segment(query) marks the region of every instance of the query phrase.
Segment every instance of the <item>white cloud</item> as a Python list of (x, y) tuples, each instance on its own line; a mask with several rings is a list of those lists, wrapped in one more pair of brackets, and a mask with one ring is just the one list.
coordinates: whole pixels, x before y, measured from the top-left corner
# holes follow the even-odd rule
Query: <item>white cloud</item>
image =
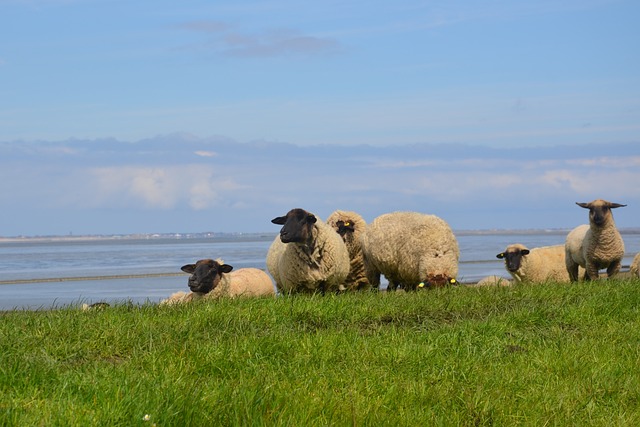
[(217, 153), (212, 151), (200, 150), (199, 151), (195, 151), (194, 154), (201, 157), (213, 157), (217, 156)]
[(173, 209), (184, 203), (197, 211), (215, 206), (219, 199), (220, 194), (239, 187), (232, 178), (216, 178), (212, 166), (196, 165), (181, 165), (177, 166), (148, 167), (126, 166), (103, 167), (92, 169), (90, 174), (95, 186), (92, 197), (94, 206), (107, 207), (112, 203), (123, 205), (162, 209)]
[(598, 166), (605, 167), (619, 168), (640, 167), (640, 156), (622, 157), (606, 156), (608, 157), (585, 158), (570, 159), (566, 161), (567, 165), (586, 167), (594, 167)]
[(570, 191), (575, 196), (582, 196), (590, 200), (597, 198), (602, 198), (613, 201), (612, 198), (634, 198), (640, 196), (640, 171), (624, 170), (617, 171), (605, 170), (595, 170), (591, 169), (584, 171), (580, 170), (559, 169), (555, 170), (542, 171), (539, 181), (542, 186), (547, 186), (551, 189)]

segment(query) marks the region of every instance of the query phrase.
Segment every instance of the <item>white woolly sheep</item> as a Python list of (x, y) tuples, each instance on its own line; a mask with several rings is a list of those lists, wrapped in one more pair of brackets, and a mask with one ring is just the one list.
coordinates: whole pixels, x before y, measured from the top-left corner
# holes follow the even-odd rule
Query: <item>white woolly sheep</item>
[(485, 277), (472, 286), (511, 286), (512, 284), (511, 280), (505, 278), (500, 276), (494, 275), (489, 276)]
[(640, 278), (640, 253), (639, 253), (637, 254), (636, 254), (630, 266), (630, 272), (632, 276)]
[[(579, 278), (577, 271), (580, 267), (577, 260), (582, 259), (582, 243), (586, 234), (590, 227), (588, 224), (583, 224), (576, 227), (569, 232), (565, 241), (565, 268), (569, 275), (571, 281), (577, 281)], [(572, 271), (575, 267), (576, 271), (575, 277), (572, 276)]]
[(394, 212), (381, 215), (373, 220), (367, 227), (361, 238), (366, 273), (370, 284), (375, 288), (379, 288), (381, 273), (389, 280), (388, 290), (395, 290), (400, 287), (406, 290), (415, 290), (419, 288), (443, 286), (449, 284), (457, 284), (456, 278), (458, 271), (459, 249), (457, 241), (449, 225), (442, 219), (434, 215), (429, 215), (416, 212)]
[(337, 210), (329, 216), (326, 222), (341, 236), (349, 252), (350, 264), (350, 270), (345, 282), (345, 287), (349, 290), (365, 290), (371, 288), (366, 276), (364, 265), (361, 242), (361, 235), (364, 231), (366, 227), (366, 222), (357, 212)]
[(585, 268), (585, 280), (599, 279), (599, 269), (607, 268), (607, 277), (612, 278), (619, 272), (625, 250), (623, 240), (616, 227), (611, 209), (627, 206), (621, 204), (609, 202), (601, 199), (597, 199), (588, 203), (575, 203), (579, 206), (589, 210), (589, 225), (578, 226), (569, 233), (565, 242), (566, 260), (566, 268), (572, 281), (578, 281), (578, 266)]
[(506, 250), (496, 255), (497, 258), (504, 259), (505, 264), (505, 268), (514, 279), (519, 282), (543, 282), (547, 281), (564, 282), (570, 281), (565, 266), (565, 250), (563, 245), (558, 245), (534, 248), (530, 250), (522, 244), (518, 243), (507, 246)]
[(167, 299), (162, 301), (161, 304), (169, 304), (192, 301), (203, 298), (208, 299), (214, 299), (225, 297), (251, 296), (255, 297), (276, 295), (273, 282), (267, 273), (257, 268), (243, 268), (232, 272), (233, 267), (225, 263), (220, 259), (215, 260), (209, 259), (202, 259), (193, 264), (184, 265), (181, 270), (190, 274), (188, 284), (191, 292), (178, 292), (173, 294)]
[(313, 214), (303, 209), (298, 208), (290, 210), (285, 216), (274, 218), (272, 223), (282, 226), (279, 234), (274, 240), (267, 254), (267, 268), (274, 279), (279, 292), (286, 294), (337, 291), (345, 289), (345, 281), (349, 273), (350, 267), (349, 253), (345, 244), (340, 236), (327, 224), (321, 221)]

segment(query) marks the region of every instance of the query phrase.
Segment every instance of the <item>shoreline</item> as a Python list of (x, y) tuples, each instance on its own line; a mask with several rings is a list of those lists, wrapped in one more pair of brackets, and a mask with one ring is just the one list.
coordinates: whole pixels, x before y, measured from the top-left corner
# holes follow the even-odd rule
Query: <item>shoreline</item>
[(19, 279), (0, 280), (0, 285), (29, 284), (37, 283), (58, 282), (81, 281), (106, 280), (129, 279), (151, 278), (160, 277), (170, 277), (185, 276), (185, 273), (181, 272), (168, 272), (166, 273), (149, 273), (137, 274), (115, 275), (91, 276), (75, 276), (69, 277), (47, 278)]
[[(111, 241), (144, 240), (188, 240), (201, 239), (222, 240), (231, 239), (235, 240), (250, 239), (271, 239), (277, 236), (276, 232), (204, 232), (200, 233), (147, 233), (100, 235), (64, 235), (30, 236), (0, 236), (0, 243), (25, 243), (70, 242)], [(567, 235), (573, 228), (541, 228), (539, 229), (467, 229), (453, 230), (454, 234), (458, 236), (514, 235), (532, 235), (536, 234), (551, 235)], [(617, 229), (622, 235), (640, 235), (640, 227), (628, 227)]]

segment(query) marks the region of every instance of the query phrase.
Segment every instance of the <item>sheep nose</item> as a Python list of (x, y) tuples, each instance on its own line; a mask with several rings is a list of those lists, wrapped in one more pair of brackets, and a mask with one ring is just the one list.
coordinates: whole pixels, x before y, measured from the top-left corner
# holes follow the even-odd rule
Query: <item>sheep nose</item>
[(289, 237), (289, 233), (287, 232), (281, 232), (280, 235), (280, 240), (284, 243), (288, 243), (292, 240)]

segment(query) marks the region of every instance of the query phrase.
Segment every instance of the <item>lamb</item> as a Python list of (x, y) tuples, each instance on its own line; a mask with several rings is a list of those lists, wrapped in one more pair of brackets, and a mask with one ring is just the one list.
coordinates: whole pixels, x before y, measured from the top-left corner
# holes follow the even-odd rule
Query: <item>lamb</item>
[(270, 273), (275, 280), (278, 290), (284, 294), (325, 292), (329, 291), (333, 292), (346, 289), (345, 282), (350, 270), (349, 252), (342, 238), (327, 224), (321, 221), (312, 213), (300, 208), (291, 209), (285, 216), (275, 217), (271, 222), (278, 225), (282, 225), (279, 235), (275, 238), (267, 254), (267, 267)]
[(371, 287), (367, 279), (364, 267), (364, 263), (360, 238), (366, 227), (366, 222), (357, 212), (337, 210), (328, 217), (327, 222), (342, 238), (345, 243), (349, 253), (350, 263), (350, 270), (345, 283), (346, 290), (366, 290)]
[(565, 251), (563, 245), (558, 245), (534, 248), (530, 250), (523, 244), (517, 243), (508, 246), (505, 251), (496, 255), (497, 258), (504, 259), (505, 264), (505, 268), (517, 282), (543, 282), (547, 281), (562, 282), (569, 282), (569, 276), (567, 273), (565, 265)]
[(632, 277), (636, 277), (640, 278), (640, 253), (639, 253), (637, 254), (636, 254), (630, 266), (630, 272), (632, 276)]
[(581, 207), (589, 210), (589, 225), (581, 225), (572, 230), (567, 237), (565, 244), (566, 259), (566, 267), (572, 282), (578, 281), (578, 266), (585, 268), (585, 280), (599, 279), (599, 269), (607, 268), (607, 278), (613, 278), (620, 270), (621, 262), (625, 252), (623, 240), (616, 227), (611, 209), (627, 206), (621, 204), (609, 202), (601, 199), (597, 199), (588, 203), (575, 203)]
[(269, 296), (276, 295), (272, 280), (266, 272), (256, 268), (243, 268), (232, 272), (233, 266), (224, 263), (221, 259), (214, 260), (210, 259), (202, 259), (193, 264), (188, 264), (181, 267), (182, 271), (190, 274), (188, 285), (191, 291), (190, 293), (182, 292), (173, 293), (168, 299), (162, 301), (161, 304), (173, 304), (183, 302), (187, 302), (204, 298), (209, 299), (215, 299), (223, 297), (252, 296)]
[(448, 284), (457, 284), (456, 278), (458, 271), (459, 249), (457, 241), (449, 225), (442, 219), (434, 215), (429, 215), (416, 212), (394, 212), (378, 216), (367, 227), (361, 237), (365, 269), (369, 283), (375, 288), (379, 288), (381, 273), (390, 281), (387, 290), (396, 290), (400, 287), (406, 290), (444, 286)]

